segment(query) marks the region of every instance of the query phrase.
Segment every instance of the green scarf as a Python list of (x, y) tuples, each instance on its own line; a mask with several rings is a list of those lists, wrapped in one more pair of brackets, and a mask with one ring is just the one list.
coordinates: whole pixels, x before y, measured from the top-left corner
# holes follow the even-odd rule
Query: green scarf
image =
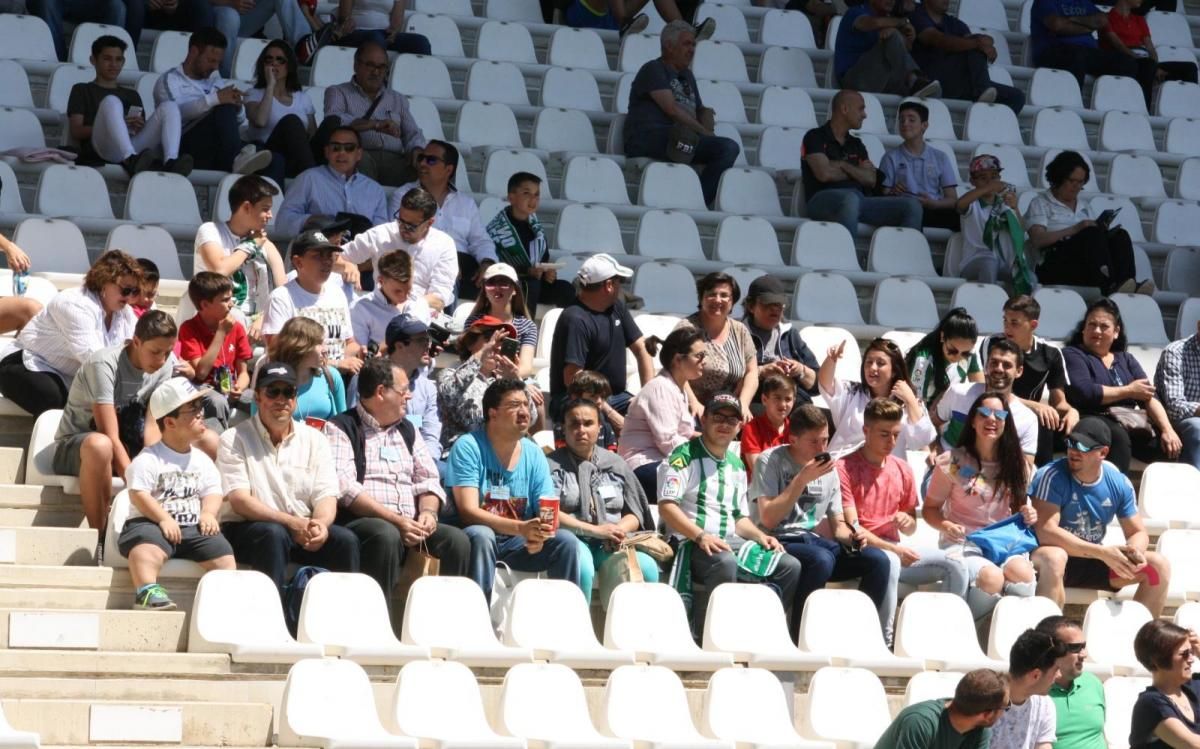
[[(1003, 260), (1008, 263), (1012, 273), (1014, 290), (1018, 294), (1030, 294), (1036, 286), (1036, 278), (1024, 253), (1024, 231), (1014, 211), (1006, 207), (1002, 210), (997, 210), (997, 204), (988, 205), (986, 201), (980, 200), (984, 207), (990, 214), (983, 228), (983, 242)], [(1012, 259), (1007, 258), (1002, 242), (1002, 236), (1006, 236), (1011, 240)]]
[(495, 245), (499, 261), (509, 264), (520, 274), (525, 274), (535, 264), (540, 262), (546, 250), (546, 239), (542, 228), (535, 214), (531, 214), (528, 220), (536, 238), (527, 249), (518, 232), (509, 217), (509, 209), (503, 209), (488, 223), (486, 230)]

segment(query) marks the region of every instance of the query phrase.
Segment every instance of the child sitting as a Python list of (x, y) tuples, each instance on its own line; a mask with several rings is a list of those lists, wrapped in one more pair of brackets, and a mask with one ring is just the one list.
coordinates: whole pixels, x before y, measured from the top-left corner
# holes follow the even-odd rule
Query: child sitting
[(789, 444), (789, 417), (795, 405), (796, 395), (796, 386), (794, 380), (783, 375), (776, 374), (765, 377), (760, 387), (760, 400), (764, 407), (763, 412), (747, 423), (743, 428), (741, 435), (741, 451), (748, 475), (753, 475), (753, 468), (760, 454), (771, 447)]
[(212, 386), (205, 396), (205, 418), (215, 420), (221, 427), (227, 427), (233, 407), (249, 384), (248, 362), (253, 355), (246, 332), (233, 313), (233, 283), (229, 277), (210, 271), (202, 271), (195, 274), (188, 287), (188, 295), (198, 314), (183, 323), (179, 330), (180, 355), (194, 370), (193, 382)]
[(137, 262), (143, 271), (138, 295), (132, 300), (131, 305), (135, 315), (140, 318), (145, 312), (155, 308), (155, 302), (157, 297), (160, 279), (160, 271), (154, 262), (145, 258), (137, 258)]
[[(610, 384), (603, 374), (590, 370), (581, 370), (567, 389), (568, 400), (581, 399), (592, 401), (598, 405), (600, 413), (600, 433), (597, 445), (604, 449), (615, 452), (618, 444), (617, 432), (614, 428), (614, 421), (610, 421), (610, 414), (617, 420), (624, 420), (607, 402), (612, 393)], [(556, 424), (554, 430), (554, 443), (557, 448), (566, 447), (566, 442), (562, 424)]]

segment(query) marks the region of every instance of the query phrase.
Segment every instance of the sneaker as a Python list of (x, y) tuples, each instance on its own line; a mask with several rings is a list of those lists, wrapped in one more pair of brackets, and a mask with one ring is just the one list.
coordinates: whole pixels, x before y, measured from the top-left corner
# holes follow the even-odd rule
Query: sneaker
[(104, 552), (105, 548), (104, 535), (103, 529), (99, 534), (99, 536), (94, 553), (95, 555), (95, 564), (98, 566), (104, 566)]
[(135, 593), (133, 609), (138, 610), (155, 610), (162, 611), (175, 609), (176, 605), (170, 598), (164, 588), (155, 582), (144, 586)]
[(1121, 283), (1114, 291), (1116, 293), (1130, 294), (1135, 293), (1138, 287), (1138, 283), (1133, 279), (1127, 279)]
[(186, 177), (191, 173), (194, 167), (194, 158), (189, 154), (181, 154), (178, 158), (166, 161), (162, 166), (165, 171)]
[(715, 32), (716, 28), (716, 19), (709, 17), (694, 26), (695, 32), (695, 38), (697, 42), (707, 40), (711, 38)]
[(995, 102), (998, 94), (997, 88), (989, 86), (981, 93), (977, 99), (978, 103), (990, 104)]
[(155, 157), (152, 151), (148, 149), (132, 155), (121, 162), (122, 167), (130, 177), (153, 168)]
[(638, 13), (624, 23), (619, 30), (620, 38), (630, 34), (638, 34), (643, 32), (649, 25), (649, 17), (644, 13)]
[(269, 150), (259, 150), (253, 145), (246, 145), (234, 159), (231, 172), (245, 175), (253, 174), (269, 166), (273, 157)]
[(1134, 292), (1143, 295), (1153, 295), (1156, 291), (1156, 287), (1154, 281), (1150, 279), (1139, 281)]
[(937, 81), (932, 81), (923, 77), (918, 77), (914, 81), (910, 91), (909, 96), (920, 98), (940, 97), (942, 92), (941, 84)]

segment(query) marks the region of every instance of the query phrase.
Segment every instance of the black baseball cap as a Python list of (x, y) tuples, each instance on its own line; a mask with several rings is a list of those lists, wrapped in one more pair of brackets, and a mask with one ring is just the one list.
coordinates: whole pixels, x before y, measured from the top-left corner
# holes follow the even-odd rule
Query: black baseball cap
[(312, 250), (325, 249), (331, 249), (340, 253), (343, 249), (329, 240), (325, 233), (320, 230), (312, 230), (303, 232), (294, 238), (289, 246), (289, 254), (293, 258), (303, 255)]
[(712, 413), (721, 410), (731, 410), (735, 412), (740, 416), (742, 413), (742, 405), (738, 398), (731, 392), (723, 391), (715, 393), (707, 402), (704, 411), (705, 414)]
[(777, 278), (770, 275), (764, 275), (757, 278), (750, 284), (747, 294), (747, 299), (761, 304), (786, 304), (789, 300), (785, 285)]
[(1112, 439), (1111, 430), (1107, 423), (1099, 417), (1089, 416), (1081, 419), (1068, 436), (1069, 440), (1076, 442), (1090, 449), (1098, 447), (1111, 447)]
[(283, 362), (275, 361), (266, 363), (259, 372), (256, 384), (256, 390), (260, 390), (272, 384), (281, 383), (296, 387), (298, 380), (295, 371), (291, 365)]

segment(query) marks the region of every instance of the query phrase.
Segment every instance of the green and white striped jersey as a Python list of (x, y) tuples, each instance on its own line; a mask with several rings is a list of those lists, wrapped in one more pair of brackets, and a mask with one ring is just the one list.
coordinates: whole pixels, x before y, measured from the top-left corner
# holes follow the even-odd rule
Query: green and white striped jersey
[[(734, 527), (737, 520), (749, 515), (747, 500), (748, 482), (745, 466), (740, 457), (728, 450), (723, 458), (718, 459), (707, 449), (700, 437), (695, 437), (675, 449), (660, 465), (658, 471), (659, 501), (675, 501), (687, 516), (707, 532), (721, 539), (728, 539), (734, 536)], [(683, 535), (672, 529), (671, 535), (682, 540)]]

